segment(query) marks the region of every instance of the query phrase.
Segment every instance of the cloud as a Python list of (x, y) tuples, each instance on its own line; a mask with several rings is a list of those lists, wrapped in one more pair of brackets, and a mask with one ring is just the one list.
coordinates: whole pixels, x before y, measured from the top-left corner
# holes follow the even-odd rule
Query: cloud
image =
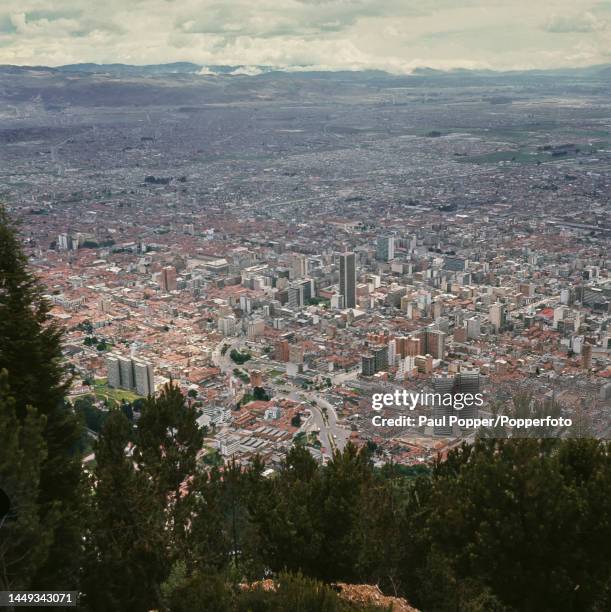
[(560, 34), (573, 33), (586, 33), (602, 31), (607, 28), (607, 21), (599, 18), (590, 12), (583, 13), (570, 15), (557, 15), (550, 19), (544, 28), (547, 32)]
[(240, 66), (228, 74), (235, 75), (256, 76), (263, 73), (262, 69), (255, 66)]
[(268, 65), (280, 67), (307, 66), (324, 69), (351, 69), (375, 68), (405, 73), (420, 65), (443, 69), (463, 67), (510, 69), (555, 67), (608, 61), (611, 50), (611, 37), (606, 35), (611, 7), (596, 0), (579, 0), (580, 12), (575, 13), (575, 0), (371, 0), (107, 0), (102, 3), (87, 0), (2, 0), (0, 7), (0, 63), (56, 65), (79, 62), (117, 62), (141, 64), (191, 60), (202, 65), (222, 64), (245, 67)]

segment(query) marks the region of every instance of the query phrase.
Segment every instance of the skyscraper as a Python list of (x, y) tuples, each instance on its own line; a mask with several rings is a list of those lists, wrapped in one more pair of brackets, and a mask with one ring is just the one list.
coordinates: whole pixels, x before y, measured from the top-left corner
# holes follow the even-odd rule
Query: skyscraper
[(172, 266), (167, 266), (161, 269), (159, 280), (162, 291), (167, 292), (173, 291), (177, 289), (176, 274), (176, 268)]
[(340, 255), (340, 292), (344, 297), (344, 308), (356, 308), (356, 256), (354, 252), (347, 252)]
[(378, 260), (387, 262), (394, 259), (394, 255), (395, 247), (394, 240), (395, 240), (393, 236), (385, 236), (378, 238), (376, 250), (376, 257)]
[(308, 260), (306, 256), (299, 254), (295, 254), (291, 259), (292, 274), (292, 278), (299, 279), (308, 276)]
[(496, 334), (505, 329), (506, 319), (506, 309), (505, 305), (497, 302), (490, 307), (489, 312), (489, 320)]
[(429, 354), (436, 359), (443, 359), (445, 347), (445, 339), (446, 335), (443, 331), (429, 327), (423, 330), (420, 334), (420, 346), (423, 354)]

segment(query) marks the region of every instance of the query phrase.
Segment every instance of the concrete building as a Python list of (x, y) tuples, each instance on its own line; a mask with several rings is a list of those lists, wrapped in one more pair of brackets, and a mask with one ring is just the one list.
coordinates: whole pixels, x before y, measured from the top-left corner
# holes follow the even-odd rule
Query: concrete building
[(376, 260), (387, 262), (395, 258), (395, 240), (393, 236), (384, 236), (377, 239), (377, 243), (376, 250)]
[(356, 256), (354, 252), (348, 252), (340, 254), (340, 292), (344, 299), (344, 308), (356, 308), (356, 280), (357, 276), (356, 271)]

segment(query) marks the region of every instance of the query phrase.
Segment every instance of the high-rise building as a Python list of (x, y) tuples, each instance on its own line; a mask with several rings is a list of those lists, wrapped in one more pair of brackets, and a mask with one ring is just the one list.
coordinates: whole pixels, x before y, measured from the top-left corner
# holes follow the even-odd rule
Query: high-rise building
[[(478, 412), (474, 396), (480, 392), (480, 374), (478, 369), (461, 367), (460, 371), (454, 375), (448, 374), (441, 374), (433, 377), (434, 392), (441, 395), (435, 401), (433, 407), (433, 417), (437, 420), (434, 429), (434, 435), (447, 436), (452, 435), (452, 427), (449, 422), (449, 416), (454, 415), (467, 419), (477, 418)], [(464, 405), (460, 409), (456, 407), (458, 396), (462, 397)], [(468, 407), (464, 401), (464, 394), (471, 394)], [(453, 396), (450, 401), (449, 395)]]
[(118, 357), (120, 369), (121, 383), (121, 388), (130, 389), (134, 389), (134, 378), (132, 360), (122, 356)]
[(113, 388), (121, 388), (135, 391), (140, 395), (144, 396), (153, 395), (155, 391), (153, 365), (143, 360), (110, 353), (106, 357), (106, 362), (108, 381), (108, 385)]
[(120, 367), (118, 357), (112, 354), (107, 354), (105, 361), (106, 361), (107, 375), (107, 380), (109, 387), (114, 388), (119, 388), (121, 385), (121, 378)]
[(422, 354), (430, 354), (435, 359), (443, 359), (445, 347), (445, 339), (446, 335), (443, 331), (429, 327), (424, 329), (420, 334), (420, 343)]
[(164, 292), (168, 292), (176, 290), (177, 286), (176, 275), (176, 268), (172, 266), (167, 266), (161, 269), (159, 279), (160, 287)]
[(134, 386), (137, 394), (146, 397), (150, 395), (154, 395), (155, 390), (153, 366), (150, 363), (135, 359), (133, 361), (132, 359), (134, 376)]
[[(480, 373), (478, 368), (467, 368), (461, 366), (460, 370), (455, 376), (454, 393), (467, 394), (474, 395), (480, 393)], [(461, 417), (466, 418), (477, 418), (478, 414), (477, 406), (473, 403), (472, 405), (463, 407), (461, 411)]]
[(291, 263), (292, 277), (295, 279), (299, 279), (308, 276), (308, 260), (305, 255), (297, 254), (292, 257)]
[(275, 350), (275, 361), (285, 362), (285, 363), (289, 361), (289, 342), (286, 340), (280, 340), (276, 343)]
[(343, 297), (344, 295), (344, 308), (356, 308), (356, 256), (354, 252), (347, 252), (340, 255), (340, 292)]
[(404, 356), (409, 356), (414, 357), (424, 353), (421, 349), (421, 343), (420, 339), (414, 336), (408, 336), (406, 339), (405, 354)]
[(489, 312), (489, 316), (490, 322), (496, 334), (505, 329), (506, 321), (506, 309), (505, 305), (497, 302), (497, 303), (491, 305)]
[(389, 362), (388, 355), (388, 345), (383, 345), (385, 346), (374, 347), (372, 351), (374, 356), (375, 364), (375, 368), (376, 372), (382, 371), (388, 369)]
[(388, 363), (390, 367), (394, 367), (396, 360), (396, 354), (397, 356), (396, 347), (396, 340), (393, 338), (389, 340), (387, 348), (388, 348)]
[(435, 394), (440, 394), (440, 397), (433, 403), (433, 417), (435, 420), (434, 435), (443, 436), (450, 436), (452, 433), (452, 427), (449, 423), (449, 418), (453, 413), (453, 407), (451, 402), (447, 398), (452, 394), (454, 386), (454, 376), (446, 374), (441, 374), (433, 377), (433, 386)]
[(582, 367), (585, 369), (590, 369), (592, 366), (592, 345), (587, 342), (583, 344), (581, 353), (582, 361)]
[(263, 379), (262, 372), (259, 370), (251, 370), (250, 373), (250, 383), (252, 387), (262, 387), (263, 385)]
[(370, 354), (365, 354), (361, 356), (361, 372), (363, 376), (372, 376), (376, 373), (375, 364), (375, 359), (374, 355)]
[(480, 321), (478, 317), (472, 317), (466, 320), (467, 326), (467, 339), (478, 339), (480, 336)]
[(265, 323), (263, 319), (254, 319), (256, 320), (249, 321), (247, 325), (247, 337), (251, 340), (263, 335), (265, 327)]
[(384, 236), (378, 238), (377, 242), (376, 251), (376, 258), (380, 261), (388, 262), (394, 258), (395, 254), (395, 240), (393, 236)]
[(296, 283), (287, 288), (288, 298), (288, 304), (289, 308), (294, 309), (300, 308), (304, 306), (304, 293), (303, 288), (300, 284)]
[(58, 238), (57, 245), (59, 250), (70, 250), (72, 245), (72, 240), (70, 236), (66, 233), (58, 234)]
[(230, 315), (223, 317), (219, 317), (217, 324), (218, 331), (219, 331), (226, 337), (235, 335), (236, 329), (236, 319), (234, 315)]

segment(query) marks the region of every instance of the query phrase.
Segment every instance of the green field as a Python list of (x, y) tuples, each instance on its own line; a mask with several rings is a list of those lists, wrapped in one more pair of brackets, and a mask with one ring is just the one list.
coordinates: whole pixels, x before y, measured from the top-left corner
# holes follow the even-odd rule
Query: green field
[(108, 388), (107, 379), (98, 379), (94, 382), (93, 393), (97, 399), (102, 399), (111, 400), (118, 404), (119, 404), (124, 400), (129, 402), (133, 402), (137, 399), (142, 399), (142, 397), (131, 391), (123, 389)]

